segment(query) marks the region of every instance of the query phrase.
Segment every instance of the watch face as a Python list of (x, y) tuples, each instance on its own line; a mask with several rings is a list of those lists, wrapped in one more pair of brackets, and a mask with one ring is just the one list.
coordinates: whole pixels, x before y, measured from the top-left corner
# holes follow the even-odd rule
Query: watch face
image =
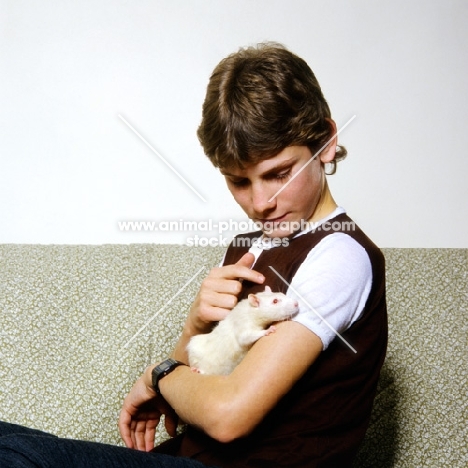
[(161, 373), (163, 373), (167, 371), (173, 364), (172, 362), (168, 362), (167, 360), (163, 362), (158, 366)]
[(176, 359), (169, 358), (157, 365), (153, 370), (151, 374), (153, 387), (159, 394), (159, 388), (158, 384), (159, 380), (168, 374), (172, 372), (175, 368), (179, 366), (184, 365), (183, 363), (175, 360)]
[(169, 373), (176, 367), (183, 364), (171, 358), (168, 358), (153, 369), (152, 374), (152, 383), (154, 388), (158, 391), (158, 381)]

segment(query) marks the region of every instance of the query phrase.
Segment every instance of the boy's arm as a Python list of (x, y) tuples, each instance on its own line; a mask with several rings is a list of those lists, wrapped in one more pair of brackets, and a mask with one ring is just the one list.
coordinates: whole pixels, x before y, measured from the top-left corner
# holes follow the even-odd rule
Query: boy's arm
[[(244, 279), (263, 284), (264, 276), (250, 268), (255, 260), (252, 254), (245, 254), (236, 264), (212, 269), (209, 274), (202, 283), (200, 290), (191, 308), (181, 336), (171, 357), (188, 364), (188, 358), (186, 348), (189, 341), (192, 336), (210, 331), (213, 322), (223, 319), (236, 304), (238, 295), (242, 287), (241, 281)], [(166, 428), (171, 435), (175, 434), (178, 419), (174, 411), (161, 396), (157, 395), (151, 385), (151, 372), (153, 365), (136, 381), (123, 403), (119, 419), (119, 429), (125, 444), (129, 447), (147, 451), (153, 449), (155, 431), (162, 415), (164, 414)], [(185, 401), (190, 404), (191, 398)]]
[[(319, 355), (322, 350), (322, 342), (316, 335), (299, 323), (288, 321), (278, 324), (276, 332), (258, 341), (239, 365), (229, 376), (208, 376), (192, 372), (188, 367), (180, 366), (160, 381), (160, 390), (165, 399), (184, 421), (199, 428), (220, 442), (228, 442), (248, 434), (257, 426), (266, 415), (292, 387)], [(151, 367), (143, 376), (146, 385), (151, 386)]]
[(205, 375), (192, 372), (188, 366), (179, 366), (159, 381), (159, 386), (162, 396), (156, 394), (152, 386), (151, 372), (155, 366), (149, 366), (143, 375), (137, 381), (125, 399), (119, 420), (119, 428), (123, 439), (128, 447), (150, 451), (154, 445), (155, 429), (162, 414), (166, 416), (165, 423), (169, 434), (174, 435), (177, 423), (177, 416), (186, 422), (199, 428), (215, 439), (221, 442), (229, 442), (249, 434), (314, 362), (322, 350), (322, 342), (315, 334), (297, 322), (287, 321), (278, 324), (276, 332), (257, 341), (240, 364), (227, 376)]

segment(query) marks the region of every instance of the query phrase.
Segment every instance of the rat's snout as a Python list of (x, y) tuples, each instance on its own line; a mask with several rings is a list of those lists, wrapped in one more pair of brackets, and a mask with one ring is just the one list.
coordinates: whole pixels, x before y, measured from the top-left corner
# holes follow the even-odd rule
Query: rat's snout
[(289, 314), (290, 318), (294, 317), (299, 311), (299, 304), (297, 300), (292, 300), (290, 301), (289, 310)]
[(291, 298), (290, 307), (293, 309), (297, 311), (299, 307), (299, 305), (298, 300), (292, 300)]

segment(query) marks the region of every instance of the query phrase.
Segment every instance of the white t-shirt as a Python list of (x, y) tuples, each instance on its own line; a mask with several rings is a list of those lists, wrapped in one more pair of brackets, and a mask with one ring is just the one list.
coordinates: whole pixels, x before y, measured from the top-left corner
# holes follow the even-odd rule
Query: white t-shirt
[[(372, 285), (372, 270), (370, 260), (364, 248), (350, 236), (341, 232), (336, 232), (327, 236), (312, 249), (293, 277), (287, 291), (286, 295), (299, 301), (299, 313), (292, 319), (307, 327), (320, 338), (325, 350), (337, 335), (342, 333), (352, 325), (360, 316), (363, 310)], [(297, 234), (299, 236), (345, 212), (344, 208), (338, 207), (335, 211), (312, 227)], [(276, 247), (258, 243), (249, 250), (257, 260), (263, 250)]]

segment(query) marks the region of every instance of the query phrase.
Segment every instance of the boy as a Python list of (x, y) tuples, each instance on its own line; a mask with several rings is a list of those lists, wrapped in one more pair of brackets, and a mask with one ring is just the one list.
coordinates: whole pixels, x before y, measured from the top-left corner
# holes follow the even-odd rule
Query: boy
[[(118, 426), (126, 446), (135, 450), (86, 442), (63, 440), (40, 432), (0, 423), (0, 466), (53, 466), (198, 467), (212, 465), (223, 467), (267, 466), (330, 467), (349, 467), (367, 428), (380, 369), (385, 355), (387, 335), (384, 258), (381, 253), (334, 201), (325, 178), (325, 166), (335, 172), (336, 164), (347, 152), (336, 144), (336, 128), (315, 76), (304, 61), (277, 44), (266, 44), (242, 50), (221, 61), (210, 78), (198, 135), (207, 156), (225, 177), (229, 190), (248, 216), (262, 227), (261, 232), (246, 236), (248, 242), (234, 242), (227, 250), (223, 267), (214, 268), (205, 279), (187, 317), (183, 332), (171, 357), (147, 369), (124, 400)], [(259, 340), (229, 376), (203, 375), (190, 371), (185, 347), (192, 336), (210, 331), (214, 323), (224, 318), (240, 299), (263, 288), (267, 285), (297, 298), (301, 309), (295, 319), (279, 323), (275, 332)], [(165, 415), (165, 425), (170, 435), (175, 436), (178, 418), (189, 424), (187, 431), (154, 449), (154, 434), (161, 415)]]
[[(256, 48), (245, 49), (224, 59), (212, 73), (203, 109), (203, 120), (197, 132), (206, 154), (224, 176), (229, 190), (250, 219), (263, 226), (262, 233), (252, 234), (250, 245), (234, 243), (227, 251), (223, 267), (213, 269), (203, 282), (186, 322), (182, 336), (172, 356), (177, 362), (157, 384), (164, 399), (189, 426), (187, 433), (156, 449), (223, 466), (350, 466), (366, 429), (379, 373), (385, 354), (387, 333), (384, 280), (384, 262), (382, 254), (336, 204), (325, 180), (325, 166), (329, 164), (334, 172), (337, 161), (345, 156), (345, 150), (336, 144), (336, 126), (313, 73), (303, 60), (277, 44), (263, 44)], [(249, 293), (262, 290), (265, 284), (298, 298), (301, 306), (299, 315), (291, 321), (279, 323), (275, 333), (257, 342), (234, 372), (227, 377), (198, 375), (178, 363), (187, 363), (186, 345), (192, 335), (209, 332), (215, 322), (224, 318), (235, 304)], [(142, 417), (137, 408), (151, 393), (151, 365), (124, 402), (120, 423), (121, 433), (128, 446), (148, 450), (152, 448), (155, 424), (163, 410), (156, 411), (154, 419)], [(167, 424), (173, 434), (176, 419), (171, 411)], [(310, 226), (296, 233), (298, 225)], [(289, 242), (273, 242), (279, 238)]]

